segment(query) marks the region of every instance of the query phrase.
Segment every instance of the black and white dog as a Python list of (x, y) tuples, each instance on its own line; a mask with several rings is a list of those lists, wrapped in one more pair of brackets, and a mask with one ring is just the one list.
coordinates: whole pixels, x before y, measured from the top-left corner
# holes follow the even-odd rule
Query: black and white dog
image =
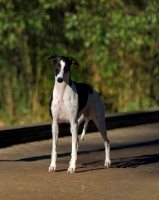
[(107, 137), (107, 133), (105, 121), (105, 116), (104, 107), (102, 102), (99, 97), (97, 92), (88, 85), (83, 83), (77, 83), (71, 80), (70, 73), (70, 68), (72, 64), (79, 66), (78, 62), (72, 57), (60, 56), (53, 54), (46, 59), (53, 61), (55, 73), (55, 81), (50, 110), (51, 108), (51, 113), (53, 118), (52, 127), (52, 133), (53, 139), (52, 150), (51, 163), (49, 168), (49, 172), (56, 171), (57, 145), (58, 137), (59, 133), (59, 129), (58, 125), (59, 121), (67, 123), (70, 123), (71, 127), (72, 139), (72, 151), (71, 158), (68, 170), (68, 173), (72, 173), (75, 172), (77, 156), (78, 142), (78, 129), (81, 122), (85, 120), (85, 125), (81, 137), (83, 139), (90, 117), (93, 120), (100, 132), (104, 140), (105, 150), (105, 161), (104, 165), (107, 169), (111, 164), (110, 157), (110, 148), (109, 141)]

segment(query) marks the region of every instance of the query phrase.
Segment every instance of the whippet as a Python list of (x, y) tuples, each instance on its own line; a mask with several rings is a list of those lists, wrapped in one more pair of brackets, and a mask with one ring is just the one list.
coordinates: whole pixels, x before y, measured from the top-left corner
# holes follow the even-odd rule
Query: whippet
[(52, 100), (50, 104), (50, 108), (53, 119), (52, 124), (52, 135), (53, 139), (52, 148), (51, 163), (49, 168), (49, 172), (53, 172), (56, 171), (57, 145), (58, 138), (59, 132), (59, 127), (58, 125), (59, 121), (67, 123), (70, 123), (71, 128), (70, 130), (72, 134), (72, 150), (71, 159), (69, 164), (68, 173), (72, 173), (75, 172), (77, 156), (78, 142), (78, 129), (81, 122), (85, 120), (85, 123), (81, 138), (83, 140), (89, 120), (89, 118), (92, 118), (103, 138), (105, 147), (105, 158), (104, 167), (109, 168), (111, 163), (110, 158), (110, 148), (109, 141), (107, 137), (107, 133), (105, 121), (105, 115), (104, 106), (98, 95), (96, 91), (88, 85), (83, 83), (78, 83), (71, 80), (70, 69), (72, 64), (79, 66), (78, 61), (71, 57), (60, 56), (53, 54), (46, 59), (53, 61), (55, 74), (55, 83), (54, 88), (52, 94)]

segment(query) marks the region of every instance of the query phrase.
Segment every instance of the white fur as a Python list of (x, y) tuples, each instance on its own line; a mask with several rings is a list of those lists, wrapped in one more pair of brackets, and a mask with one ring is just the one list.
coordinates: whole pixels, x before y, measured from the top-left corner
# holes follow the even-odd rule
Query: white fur
[[(86, 120), (82, 134), (81, 139), (83, 140), (90, 117), (92, 118), (100, 132), (103, 138), (105, 147), (105, 161), (104, 166), (109, 167), (111, 163), (110, 158), (110, 149), (109, 142), (107, 137), (107, 133), (105, 121), (105, 115), (104, 108), (103, 104), (98, 95), (94, 89), (92, 94), (89, 94), (87, 104), (79, 114), (78, 112), (78, 94), (75, 86), (72, 81), (72, 84), (70, 88), (69, 84), (70, 72), (64, 73), (65, 62), (62, 59), (60, 62), (61, 66), (61, 70), (55, 79), (55, 84), (53, 92), (53, 100), (51, 104), (51, 111), (53, 116), (52, 131), (53, 137), (52, 150), (51, 163), (49, 168), (49, 172), (57, 170), (56, 169), (57, 147), (58, 137), (59, 133), (59, 129), (58, 125), (59, 121), (63, 122), (70, 123), (71, 127), (72, 139), (72, 151), (70, 163), (68, 170), (69, 174), (75, 172), (77, 156), (78, 142), (78, 128), (82, 121)], [(65, 80), (60, 84), (57, 80), (59, 77)]]
[(63, 78), (64, 74), (64, 72), (65, 62), (62, 60), (60, 61), (61, 69), (58, 75), (57, 76), (57, 80), (59, 78)]

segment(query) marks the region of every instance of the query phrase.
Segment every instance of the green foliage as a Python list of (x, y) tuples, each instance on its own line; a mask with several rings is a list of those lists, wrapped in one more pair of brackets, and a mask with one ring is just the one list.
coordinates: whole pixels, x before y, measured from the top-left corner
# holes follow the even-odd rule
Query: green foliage
[[(90, 65), (94, 68), (93, 74), (94, 86), (102, 95), (105, 100), (106, 98), (106, 104), (111, 105), (110, 110), (116, 110), (123, 111), (147, 108), (144, 106), (144, 99), (146, 99), (147, 95), (152, 97), (151, 92), (154, 94), (153, 98), (155, 98), (156, 104), (154, 105), (158, 105), (159, 100), (157, 96), (157, 91), (155, 92), (155, 84), (152, 84), (152, 79), (157, 84), (156, 89), (158, 86), (158, 82), (159, 74), (154, 78), (152, 71), (158, 71), (158, 60), (156, 64), (153, 63), (156, 54), (158, 56), (158, 47), (159, 37), (156, 31), (159, 29), (158, 20), (159, 22), (158, 5), (157, 1), (147, 1), (147, 3), (139, 7), (131, 0), (128, 5), (121, 0), (115, 0), (110, 2), (102, 1), (98, 5), (95, 1), (80, 3), (76, 7), (76, 11), (72, 16), (72, 13), (66, 13), (65, 28), (66, 26), (66, 37), (70, 40), (77, 40), (82, 41), (85, 50), (85, 54), (91, 61)], [(151, 99), (149, 102), (148, 108), (150, 105)], [(140, 1), (141, 5), (142, 5), (142, 1)]]
[(158, 32), (159, 28), (159, 4), (157, 0), (149, 0), (145, 1), (141, 0), (113, 0), (109, 1), (103, 0), (96, 1), (94, 0), (90, 1), (60, 0), (56, 1), (42, 0), (27, 1), (17, 0), (0, 0), (0, 60), (1, 71), (0, 76), (0, 124), (17, 124), (30, 123), (50, 120), (48, 109), (48, 105), (54, 82), (54, 77), (52, 65), (43, 59), (54, 52), (60, 55), (70, 55), (76, 58), (80, 62), (80, 67), (72, 67), (72, 78), (80, 82), (84, 81), (97, 89), (105, 103), (106, 108), (108, 112), (125, 111), (144, 109), (151, 107), (155, 107), (159, 105), (159, 36)]

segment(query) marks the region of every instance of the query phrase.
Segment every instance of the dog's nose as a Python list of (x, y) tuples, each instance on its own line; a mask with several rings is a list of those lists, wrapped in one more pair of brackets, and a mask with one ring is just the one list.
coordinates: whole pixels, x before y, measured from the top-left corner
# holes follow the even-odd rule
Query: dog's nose
[(61, 83), (63, 82), (63, 79), (59, 77), (57, 80), (60, 84)]

